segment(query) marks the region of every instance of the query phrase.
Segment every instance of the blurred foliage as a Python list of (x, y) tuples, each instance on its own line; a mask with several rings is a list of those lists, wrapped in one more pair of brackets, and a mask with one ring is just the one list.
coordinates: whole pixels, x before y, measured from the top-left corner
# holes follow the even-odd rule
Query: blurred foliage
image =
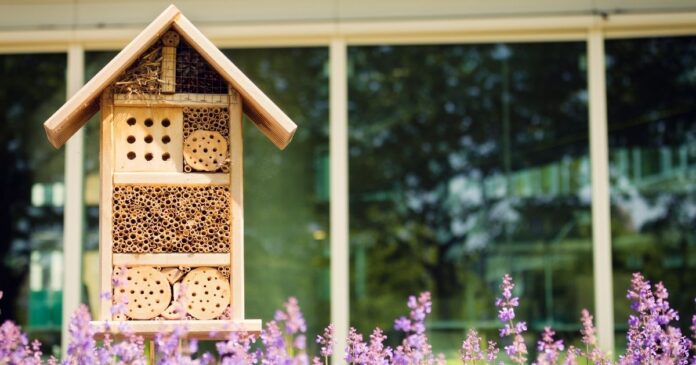
[(641, 271), (650, 279), (663, 281), (671, 292), (670, 303), (682, 314), (680, 322), (683, 331), (688, 329), (690, 318), (686, 315), (695, 311), (694, 299), (696, 292), (693, 284), (696, 280), (696, 153), (696, 106), (693, 99), (696, 94), (696, 37), (676, 37), (606, 41), (610, 163), (612, 186), (612, 237), (617, 331), (625, 327), (629, 310), (623, 289), (629, 284), (631, 273)]
[[(593, 306), (590, 207), (585, 191), (589, 189), (587, 100), (584, 43), (544, 43), (435, 46), (384, 46), (351, 48), (349, 52), (351, 274), (352, 284), (351, 320), (362, 330), (375, 326), (391, 329), (391, 321), (402, 309), (400, 302), (410, 293), (431, 289), (434, 295), (433, 336), (439, 337), (441, 350), (461, 345), (450, 338), (460, 338), (466, 327), (493, 328), (495, 321), (494, 298), (499, 279), (505, 271), (513, 274), (525, 299), (518, 316), (529, 321), (534, 332), (551, 323), (560, 332), (574, 330), (581, 308)], [(544, 167), (564, 168), (569, 175), (565, 187), (540, 186), (546, 181), (558, 185), (558, 173), (528, 181), (518, 178), (534, 169), (541, 174)]]
[(322, 167), (328, 155), (328, 76), (325, 72), (328, 60), (328, 50), (324, 48), (275, 48), (271, 49), (241, 49), (225, 50), (225, 54), (299, 126), (291, 144), (283, 151), (278, 150), (248, 119), (244, 125), (244, 155), (245, 225), (246, 317), (270, 320), (275, 310), (290, 296), (295, 296), (305, 311), (309, 333), (318, 333), (330, 321), (329, 308), (329, 203), (323, 187), (328, 185), (328, 170)]
[[(0, 93), (0, 164), (3, 170), (0, 174), (0, 237), (0, 289), (4, 294), (4, 300), (0, 301), (0, 308), (3, 318), (12, 318), (22, 324), (27, 324), (29, 294), (28, 279), (30, 255), (31, 251), (44, 251), (61, 250), (63, 206), (53, 207), (50, 203), (41, 207), (32, 205), (32, 188), (34, 184), (41, 184), (49, 190), (54, 182), (63, 182), (64, 156), (63, 151), (54, 149), (46, 139), (42, 124), (65, 100), (65, 78), (66, 56), (62, 54), (24, 54), (20, 55), (0, 55), (0, 78), (2, 85)], [(44, 337), (48, 344), (56, 343), (60, 339)], [(62, 193), (58, 189), (54, 193)]]

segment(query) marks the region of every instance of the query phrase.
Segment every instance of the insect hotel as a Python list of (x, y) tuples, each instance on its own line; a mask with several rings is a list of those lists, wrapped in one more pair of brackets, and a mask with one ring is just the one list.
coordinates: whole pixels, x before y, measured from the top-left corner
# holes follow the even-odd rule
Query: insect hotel
[[(93, 78), (45, 122), (44, 126), (51, 145), (59, 148), (95, 114), (100, 111), (100, 291), (113, 294), (100, 303), (100, 319), (92, 324), (101, 331), (109, 321), (126, 320), (130, 330), (146, 336), (184, 323), (192, 336), (206, 337), (231, 331), (260, 331), (261, 320), (245, 318), (244, 306), (243, 163), (242, 119), (244, 113), (269, 140), (282, 150), (290, 143), (297, 126), (172, 4), (151, 23)], [(120, 326), (107, 326), (116, 332)]]

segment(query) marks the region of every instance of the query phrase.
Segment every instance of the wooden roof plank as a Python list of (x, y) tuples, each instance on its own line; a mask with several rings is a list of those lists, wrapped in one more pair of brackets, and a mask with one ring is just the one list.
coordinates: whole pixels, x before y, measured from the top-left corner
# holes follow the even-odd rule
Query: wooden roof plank
[(257, 125), (262, 133), (274, 143), (281, 151), (289, 144), (297, 128), (296, 124), (238, 68), (181, 13), (175, 19), (173, 26), (181, 35), (233, 88), (239, 92), (243, 99), (244, 111)]
[(174, 5), (170, 5), (103, 68), (43, 124), (50, 142), (54, 147), (59, 148), (98, 111), (99, 97), (104, 89), (116, 80), (121, 74), (128, 67), (155, 41), (167, 30), (174, 19), (181, 12)]
[(48, 139), (54, 147), (59, 148), (99, 110), (99, 96), (108, 87), (150, 46), (166, 31), (174, 27), (180, 34), (242, 97), (245, 112), (263, 134), (279, 148), (284, 149), (291, 141), (297, 128), (296, 124), (208, 39), (173, 5), (170, 5), (102, 69), (45, 122), (44, 126)]

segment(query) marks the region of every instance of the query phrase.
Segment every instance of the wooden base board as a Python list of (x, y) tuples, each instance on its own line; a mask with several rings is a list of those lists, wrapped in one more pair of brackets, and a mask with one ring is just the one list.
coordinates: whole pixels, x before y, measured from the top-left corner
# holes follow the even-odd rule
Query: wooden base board
[(175, 328), (182, 327), (186, 329), (186, 338), (193, 338), (209, 340), (225, 340), (230, 332), (236, 332), (259, 333), (262, 328), (262, 321), (259, 319), (245, 319), (243, 320), (153, 320), (129, 321), (91, 321), (90, 326), (95, 332), (99, 338), (107, 332), (116, 337), (124, 333), (123, 329), (132, 333), (136, 333), (146, 338), (152, 338), (158, 333), (173, 331)]

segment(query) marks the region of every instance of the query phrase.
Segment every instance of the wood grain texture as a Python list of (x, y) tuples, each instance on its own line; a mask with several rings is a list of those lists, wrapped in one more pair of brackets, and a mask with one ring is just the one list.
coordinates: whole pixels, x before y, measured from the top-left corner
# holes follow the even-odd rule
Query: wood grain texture
[[(159, 332), (170, 332), (177, 328), (187, 328), (187, 338), (192, 338), (216, 340), (227, 339), (229, 332), (239, 332), (256, 333), (260, 332), (262, 327), (261, 320), (255, 319), (249, 320), (198, 320), (194, 321), (180, 320), (155, 320), (129, 321), (127, 326), (129, 330), (147, 338), (152, 338)], [(97, 333), (102, 335), (107, 332), (117, 336), (122, 335), (120, 322), (116, 321), (92, 321), (89, 326)]]
[[(100, 209), (99, 218), (99, 244), (100, 266), (101, 277), (100, 278), (100, 293), (112, 293), (112, 274), (113, 270), (112, 259), (112, 205), (113, 183), (112, 177), (113, 171), (113, 150), (112, 139), (113, 109), (112, 96), (107, 90), (101, 97), (100, 107), (101, 111), (100, 130), (100, 190), (99, 205)], [(108, 300), (101, 300), (99, 318), (102, 320), (110, 320), (112, 303)]]
[(169, 173), (165, 172), (159, 173), (127, 172), (118, 172), (114, 174), (114, 184), (136, 184), (159, 185), (179, 185), (183, 184), (190, 185), (229, 185), (230, 179), (230, 175), (226, 173)]
[(182, 108), (114, 107), (114, 144), (115, 164), (114, 171), (119, 172), (183, 172), (182, 150), (183, 132), (183, 115)]
[(212, 266), (230, 266), (230, 255), (227, 253), (162, 253), (160, 254), (148, 253), (142, 254), (113, 254), (113, 260), (114, 266), (139, 266), (144, 265), (162, 267), (177, 267), (184, 266), (189, 267)]
[(232, 290), (232, 319), (243, 320), (245, 316), (244, 277), (244, 227), (243, 176), (243, 139), (242, 110), (243, 102), (241, 97), (234, 89), (230, 88), (230, 102), (229, 106), (230, 120), (230, 134), (229, 138), (230, 148), (230, 181), (232, 226), (231, 231), (231, 259), (232, 263), (230, 279)]
[(284, 149), (290, 142), (297, 128), (296, 124), (235, 65), (181, 13), (173, 21), (173, 26), (190, 45), (240, 94), (244, 102), (244, 111), (254, 122), (264, 135), (268, 138), (280, 149)]
[(97, 112), (100, 94), (120, 76), (123, 71), (129, 66), (152, 44), (162, 35), (180, 12), (174, 5), (170, 5), (103, 68), (44, 123), (44, 127), (50, 142), (56, 148), (61, 146)]

